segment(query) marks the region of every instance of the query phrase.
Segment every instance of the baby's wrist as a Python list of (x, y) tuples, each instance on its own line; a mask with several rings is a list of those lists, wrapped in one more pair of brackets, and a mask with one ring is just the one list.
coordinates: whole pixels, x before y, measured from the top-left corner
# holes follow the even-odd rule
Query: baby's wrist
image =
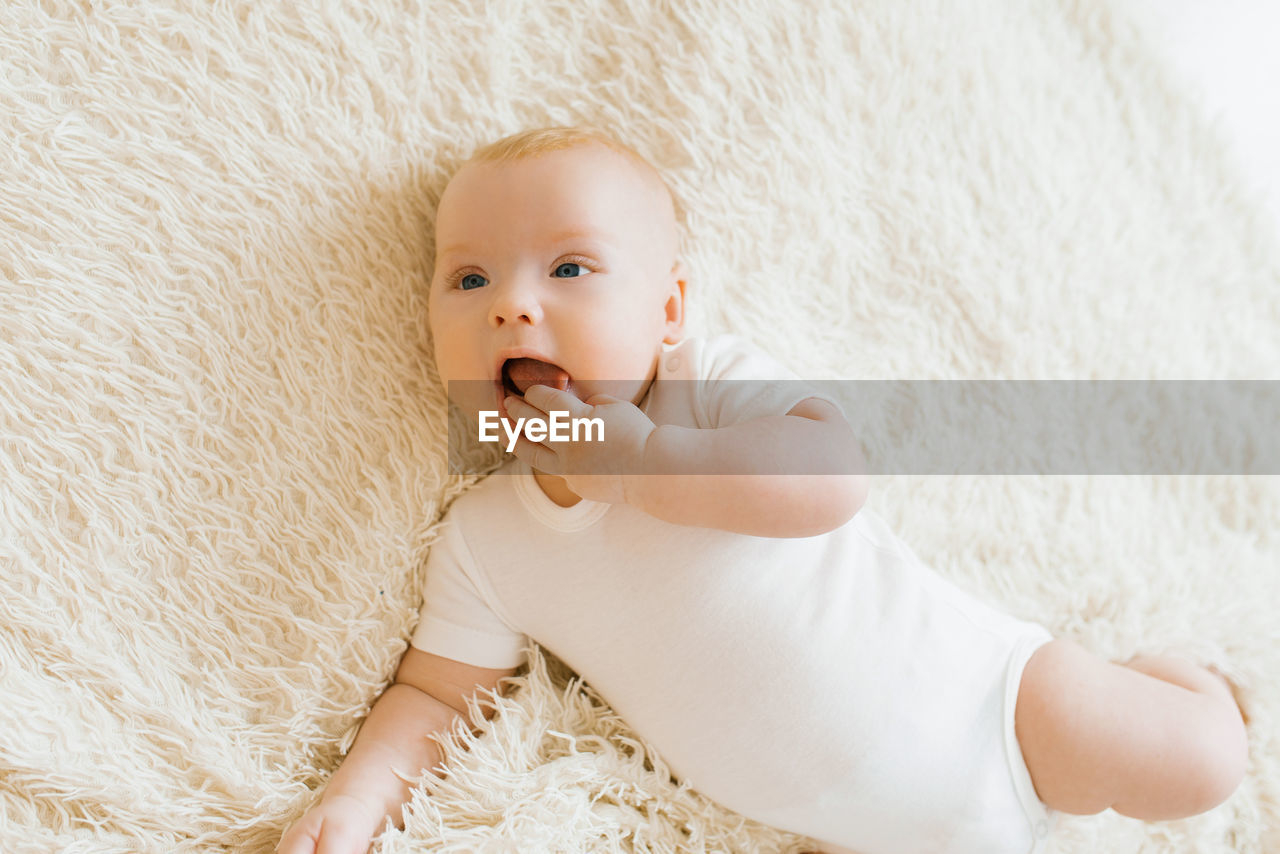
[(647, 435), (639, 457), (639, 471), (626, 471), (621, 476), (624, 503), (645, 511), (648, 498), (646, 490), (651, 462), (650, 456), (655, 437), (661, 428), (656, 428)]
[(663, 489), (675, 485), (675, 479), (662, 476), (680, 473), (680, 443), (687, 429), (674, 425), (660, 425), (647, 435), (641, 457), (640, 472), (624, 474), (624, 493), (627, 503), (654, 516), (664, 503)]

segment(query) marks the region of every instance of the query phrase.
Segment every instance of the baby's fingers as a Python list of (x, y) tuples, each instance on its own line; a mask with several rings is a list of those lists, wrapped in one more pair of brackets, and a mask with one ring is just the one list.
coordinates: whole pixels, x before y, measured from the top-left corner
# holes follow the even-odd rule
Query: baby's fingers
[(310, 810), (283, 835), (277, 849), (278, 854), (366, 854), (378, 826), (378, 817), (360, 802), (349, 796), (340, 795), (322, 802)]
[(568, 392), (542, 385), (535, 385), (528, 388), (524, 394), (525, 401), (540, 410), (540, 414), (556, 411), (568, 412), (570, 416), (583, 417), (590, 413), (591, 407), (581, 401), (576, 397)]
[(366, 834), (362, 834), (348, 827), (339, 827), (331, 830), (324, 827), (315, 854), (367, 854), (371, 847), (371, 838)]
[(308, 813), (290, 827), (283, 835), (275, 850), (277, 854), (315, 854), (317, 846), (317, 840), (322, 823), (319, 818)]
[(522, 436), (517, 440), (512, 452), (516, 457), (527, 464), (532, 468), (547, 474), (560, 474), (560, 461), (555, 452), (545, 444), (535, 443)]
[(504, 399), (503, 404), (512, 423), (510, 427), (514, 429), (514, 420), (522, 418), (534, 418), (545, 419), (547, 413), (533, 405), (524, 398), (509, 395)]

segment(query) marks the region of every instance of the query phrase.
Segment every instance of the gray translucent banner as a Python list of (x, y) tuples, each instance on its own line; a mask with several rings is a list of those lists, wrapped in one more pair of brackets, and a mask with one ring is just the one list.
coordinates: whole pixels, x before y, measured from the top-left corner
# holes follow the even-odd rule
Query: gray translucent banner
[[(640, 405), (648, 411), (665, 414), (686, 426), (707, 426), (708, 413), (721, 412), (723, 417), (784, 411), (795, 401), (811, 395), (825, 398), (840, 407), (860, 444), (866, 472), (873, 474), (1037, 474), (1280, 475), (1280, 382), (1232, 380), (1180, 381), (894, 381), (667, 381), (656, 383)], [(740, 474), (765, 468), (780, 474), (843, 474), (857, 471), (863, 465), (857, 453), (815, 455), (806, 448), (779, 446), (776, 433), (755, 435), (738, 431), (736, 453), (702, 455), (695, 464), (703, 474)], [(478, 423), (451, 418), (449, 449), (452, 471), (475, 474), (490, 467), (509, 436), (498, 426), (499, 442), (480, 442)], [(497, 398), (492, 384), (476, 384), (470, 400)], [(577, 441), (594, 441), (583, 423)]]

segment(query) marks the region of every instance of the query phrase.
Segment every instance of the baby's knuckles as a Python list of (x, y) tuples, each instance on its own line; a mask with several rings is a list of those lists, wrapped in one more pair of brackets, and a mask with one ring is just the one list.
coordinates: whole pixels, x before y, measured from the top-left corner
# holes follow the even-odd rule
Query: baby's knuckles
[(600, 419), (603, 425), (603, 439), (560, 443), (552, 448), (557, 454), (560, 470), (570, 488), (581, 497), (613, 503), (626, 502), (623, 478), (643, 472), (645, 442), (657, 427), (644, 413), (631, 403), (599, 395), (589, 399), (587, 417)]
[(581, 497), (611, 503), (628, 503), (627, 480), (643, 471), (645, 441), (655, 428), (651, 420), (631, 404), (620, 402), (594, 407), (592, 417), (599, 417), (603, 423), (604, 440), (567, 443), (560, 452), (567, 486)]

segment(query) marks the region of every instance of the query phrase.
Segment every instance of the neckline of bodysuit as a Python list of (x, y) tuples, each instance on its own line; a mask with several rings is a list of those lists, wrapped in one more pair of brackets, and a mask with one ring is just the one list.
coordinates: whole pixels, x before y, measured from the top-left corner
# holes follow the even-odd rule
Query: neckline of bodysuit
[(566, 532), (581, 530), (595, 523), (608, 512), (610, 504), (582, 499), (572, 506), (562, 507), (550, 499), (539, 486), (530, 467), (522, 461), (516, 460), (515, 488), (526, 508), (538, 521), (553, 529)]

